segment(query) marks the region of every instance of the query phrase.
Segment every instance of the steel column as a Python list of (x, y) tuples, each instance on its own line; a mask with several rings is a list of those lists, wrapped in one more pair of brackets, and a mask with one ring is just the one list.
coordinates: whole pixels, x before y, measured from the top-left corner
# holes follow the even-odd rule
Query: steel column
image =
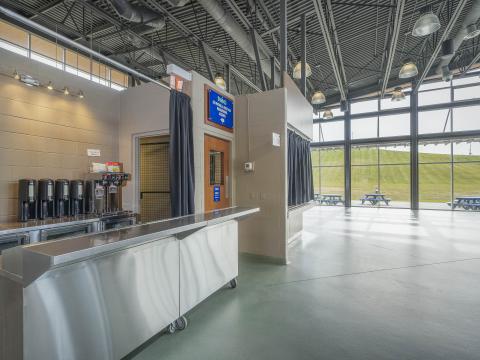
[(226, 91), (230, 93), (231, 93), (231, 69), (229, 64), (227, 64), (225, 68), (226, 70)]
[(301, 74), (300, 89), (303, 95), (306, 96), (306, 18), (305, 14), (302, 14), (301, 19), (301, 70)]
[(287, 70), (287, 0), (280, 0), (280, 48), (279, 46), (280, 54), (280, 86), (283, 87), (284, 83), (283, 77)]
[(271, 74), (270, 83), (270, 87), (272, 90), (275, 89), (275, 73), (276, 67), (275, 69), (276, 64), (275, 63), (275, 57), (271, 57)]
[(410, 184), (410, 190), (411, 210), (419, 210), (419, 182), (418, 149), (418, 93), (413, 91), (410, 95), (410, 163), (410, 173), (411, 177)]
[(345, 198), (345, 207), (351, 207), (351, 109), (351, 104), (349, 99), (347, 99), (347, 108), (344, 114), (344, 150), (344, 176)]

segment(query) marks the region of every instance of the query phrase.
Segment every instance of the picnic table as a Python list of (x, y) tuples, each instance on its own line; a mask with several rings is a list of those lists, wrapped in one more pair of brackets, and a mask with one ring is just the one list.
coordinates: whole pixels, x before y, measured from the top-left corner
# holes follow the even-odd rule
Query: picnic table
[(466, 210), (480, 210), (480, 196), (461, 196), (454, 199), (453, 204), (448, 203), (449, 207), (451, 205), (453, 210), (454, 209), (458, 207), (461, 207)]
[(331, 205), (335, 205), (340, 204), (338, 203), (344, 204), (344, 199), (343, 201), (342, 195), (334, 194), (322, 194), (317, 198), (317, 202), (318, 200), (322, 206), (322, 204)]
[(366, 194), (359, 200), (361, 200), (363, 206), (365, 202), (369, 202), (371, 205), (375, 205), (379, 204), (383, 202), (388, 206), (391, 199), (385, 197), (385, 194), (375, 193), (371, 194)]

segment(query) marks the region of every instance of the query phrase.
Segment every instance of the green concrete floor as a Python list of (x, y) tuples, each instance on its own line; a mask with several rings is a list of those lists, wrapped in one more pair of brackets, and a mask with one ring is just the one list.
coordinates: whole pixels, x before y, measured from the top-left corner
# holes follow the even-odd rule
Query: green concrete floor
[(412, 214), (410, 210), (316, 207), (305, 214), (303, 238), (290, 248), (290, 265), (284, 266), (263, 263), (251, 257), (241, 256), (239, 286), (234, 290), (223, 288), (188, 314), (189, 327), (173, 335), (161, 334), (137, 352), (132, 359), (139, 360), (156, 359), (235, 360), (272, 359), (278, 360), (335, 359), (480, 359), (480, 214), (427, 211)]

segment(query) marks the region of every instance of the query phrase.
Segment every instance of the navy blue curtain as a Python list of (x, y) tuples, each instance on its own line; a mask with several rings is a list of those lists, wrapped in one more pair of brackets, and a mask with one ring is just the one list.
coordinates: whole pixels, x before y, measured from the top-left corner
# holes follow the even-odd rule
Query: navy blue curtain
[(175, 90), (171, 90), (170, 95), (169, 122), (170, 139), (169, 152), (170, 180), (171, 210), (172, 217), (188, 215), (194, 213), (194, 193), (195, 189), (194, 168), (193, 131), (193, 115), (189, 96)]
[(312, 165), (310, 147), (310, 142), (288, 129), (288, 205), (291, 206), (300, 205), (313, 200), (314, 195), (313, 184)]

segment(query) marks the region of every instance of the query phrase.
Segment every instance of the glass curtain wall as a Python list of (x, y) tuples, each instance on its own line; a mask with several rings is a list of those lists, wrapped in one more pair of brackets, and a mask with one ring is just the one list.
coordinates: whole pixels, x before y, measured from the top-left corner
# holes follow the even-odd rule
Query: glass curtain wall
[[(480, 210), (480, 79), (477, 72), (475, 77), (471, 74), (453, 79), (449, 84), (441, 81), (425, 83), (421, 86), (418, 93), (419, 163), (419, 207), (425, 209)], [(351, 172), (352, 206), (410, 207), (411, 186), (410, 141), (410, 103), (408, 94), (405, 101), (393, 102), (388, 98), (382, 99), (375, 98), (354, 100), (351, 103)], [(319, 119), (314, 125), (314, 149), (317, 153), (314, 173), (316, 177), (315, 189), (316, 195), (344, 194), (344, 185), (339, 178), (344, 176), (343, 166), (344, 152), (344, 120), (337, 108), (334, 119), (326, 120)], [(388, 201), (369, 201), (367, 195), (382, 195)], [(336, 161), (332, 162), (335, 151), (339, 154)], [(336, 187), (331, 185), (341, 183)]]

